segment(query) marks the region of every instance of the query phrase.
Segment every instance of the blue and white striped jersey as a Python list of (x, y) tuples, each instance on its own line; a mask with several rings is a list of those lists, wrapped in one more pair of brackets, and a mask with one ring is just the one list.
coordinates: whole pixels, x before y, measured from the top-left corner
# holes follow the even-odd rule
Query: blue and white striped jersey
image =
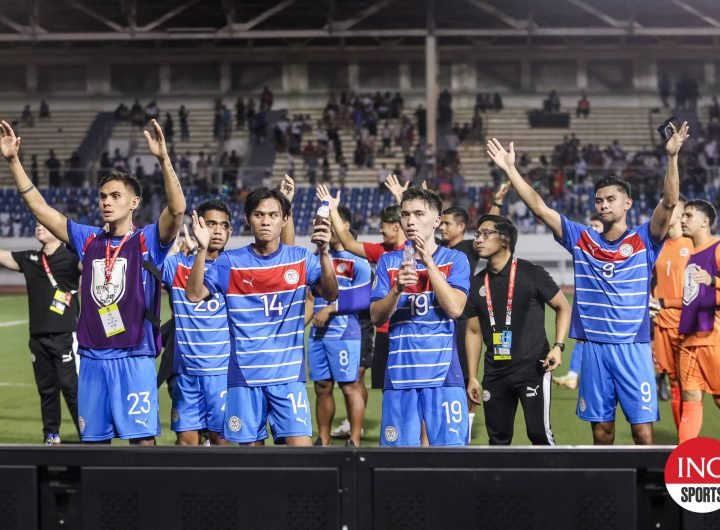
[[(429, 280), (427, 270), (421, 261), (417, 259), (418, 284), (405, 289), (400, 298), (396, 310), (390, 318), (389, 335), (390, 347), (384, 389), (399, 389), (450, 386), (464, 386), (455, 340), (456, 322), (445, 313), (438, 301)], [(463, 253), (439, 246), (433, 255), (433, 259), (446, 278), (450, 286), (467, 294), (469, 290), (470, 269), (467, 258)], [(397, 282), (398, 271), (402, 262), (402, 251), (395, 251), (382, 255), (376, 269), (376, 276), (371, 295), (371, 302), (385, 297)]]
[(228, 376), (228, 386), (264, 386), (305, 380), (304, 359), (304, 314), (306, 289), (315, 285), (320, 280), (321, 272), (318, 257), (303, 248), (281, 244), (277, 251), (267, 256), (257, 255), (249, 245), (240, 249), (225, 251), (205, 273), (205, 284), (213, 295), (218, 293), (225, 298), (231, 338), (231, 361), (236, 363), (237, 370), (231, 369)]
[[(311, 328), (310, 338), (316, 340), (327, 340), (331, 339), (346, 340), (361, 340), (360, 324), (356, 312), (368, 308), (369, 304), (371, 269), (368, 261), (344, 250), (342, 251), (331, 251), (331, 255), (333, 266), (339, 286), (339, 293), (337, 302), (338, 312), (328, 319), (326, 328)], [(315, 297), (313, 308), (314, 314), (329, 304), (321, 297)]]
[[(175, 352), (173, 370), (175, 374), (204, 375), (216, 375), (227, 374), (230, 351), (230, 337), (224, 298), (217, 294), (211, 299), (198, 302), (191, 302), (186, 298), (185, 290), (190, 272), (196, 257), (177, 254), (167, 257), (163, 265), (163, 283), (171, 289), (173, 309), (175, 321)], [(207, 261), (206, 270), (213, 262)]]
[(649, 222), (630, 230), (616, 241), (608, 241), (589, 227), (569, 220), (562, 215), (562, 238), (557, 240), (573, 255), (575, 278), (575, 289), (570, 336), (579, 340), (618, 344), (650, 341), (650, 324), (648, 308), (652, 268), (663, 245), (652, 240)]

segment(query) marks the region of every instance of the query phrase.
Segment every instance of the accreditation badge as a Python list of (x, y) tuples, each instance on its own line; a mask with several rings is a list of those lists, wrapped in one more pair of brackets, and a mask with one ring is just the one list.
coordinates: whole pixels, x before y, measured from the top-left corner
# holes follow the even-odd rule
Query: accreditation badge
[(98, 310), (107, 338), (116, 335), (125, 331), (124, 325), (117, 304), (112, 304), (108, 306), (99, 308)]
[(507, 361), (511, 360), (512, 336), (512, 331), (508, 330), (505, 330), (501, 332), (493, 332), (492, 336), (493, 342), (493, 360), (498, 361)]
[(72, 295), (63, 291), (60, 289), (56, 289), (53, 299), (50, 306), (50, 310), (60, 315), (64, 314), (65, 310), (70, 304), (70, 302)]

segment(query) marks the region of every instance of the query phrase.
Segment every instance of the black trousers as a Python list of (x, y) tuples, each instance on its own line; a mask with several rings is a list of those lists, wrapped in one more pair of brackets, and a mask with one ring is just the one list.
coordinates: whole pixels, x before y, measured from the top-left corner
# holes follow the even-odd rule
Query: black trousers
[(512, 441), (514, 430), (514, 423), (518, 402), (523, 406), (527, 435), (533, 445), (556, 445), (550, 426), (551, 373), (538, 373), (531, 373), (524, 377), (505, 377), (499, 378), (485, 377), (482, 383), (483, 391), (482, 395), (486, 426), (490, 445), (509, 445)]
[(72, 333), (52, 333), (54, 334), (32, 335), (29, 341), (29, 347), (32, 357), (34, 375), (41, 402), (41, 413), (44, 435), (60, 432), (61, 410), (60, 393), (62, 392), (76, 428), (79, 434), (78, 419), (78, 378), (76, 370), (75, 354), (72, 349), (73, 341)]

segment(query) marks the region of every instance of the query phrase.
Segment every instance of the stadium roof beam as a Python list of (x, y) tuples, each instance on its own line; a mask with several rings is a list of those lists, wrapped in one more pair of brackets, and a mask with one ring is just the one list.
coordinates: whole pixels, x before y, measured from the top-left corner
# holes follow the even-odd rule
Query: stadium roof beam
[[(333, 31), (337, 30), (341, 31), (345, 31), (354, 26), (360, 22), (376, 13), (396, 0), (380, 0), (373, 4), (372, 4), (351, 18), (343, 21), (333, 22), (331, 27)], [(325, 29), (329, 29), (327, 25)]]
[(150, 31), (176, 16), (188, 8), (195, 4), (201, 0), (189, 0), (186, 2), (178, 6), (155, 20), (144, 26), (138, 29), (145, 32)]
[(494, 6), (482, 0), (465, 0), (466, 2), (483, 11), (497, 18), (509, 26), (515, 29), (522, 29), (528, 27), (528, 23), (525, 21), (517, 19), (508, 15)]
[(630, 21), (630, 22), (621, 21), (611, 16), (606, 13), (582, 0), (566, 0), (567, 2), (592, 15), (612, 27), (619, 28), (628, 26), (628, 24), (633, 24), (638, 27), (641, 26), (635, 22)]
[(720, 22), (716, 19), (702, 12), (698, 9), (690, 5), (683, 1), (675, 0), (671, 0), (672, 4), (697, 17), (704, 21), (711, 26), (718, 28), (720, 28)]
[(94, 19), (104, 24), (112, 29), (116, 32), (123, 32), (126, 30), (121, 25), (116, 23), (97, 13), (91, 9), (86, 6), (75, 0), (64, 0), (67, 4), (73, 7), (77, 10)]
[(246, 23), (235, 23), (229, 26), (234, 36), (238, 33), (246, 32), (266, 20), (294, 4), (296, 0), (283, 0), (283, 1), (268, 9)]
[(128, 28), (134, 31), (137, 27), (137, 0), (122, 0), (121, 5), (124, 12), (126, 16)]
[(28, 21), (31, 32), (35, 34), (40, 33), (46, 33), (48, 32), (39, 25), (39, 17), (40, 9), (39, 5), (41, 0), (32, 0), (30, 8), (29, 13)]

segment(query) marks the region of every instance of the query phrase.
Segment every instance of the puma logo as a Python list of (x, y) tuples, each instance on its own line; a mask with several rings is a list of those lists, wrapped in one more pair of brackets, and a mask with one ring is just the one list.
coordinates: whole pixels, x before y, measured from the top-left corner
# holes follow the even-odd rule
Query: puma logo
[(541, 385), (537, 385), (535, 388), (527, 386), (526, 389), (526, 397), (536, 397), (538, 394), (539, 386)]
[(302, 418), (296, 417), (296, 421), (302, 423), (306, 428), (307, 426), (307, 420), (306, 418)]
[(135, 419), (135, 423), (141, 425), (146, 428), (149, 426), (147, 424), (148, 420), (147, 418), (143, 420)]
[(250, 279), (250, 280), (243, 278), (243, 283), (249, 284), (251, 288), (254, 288), (253, 281), (254, 283), (254, 278)]
[(648, 412), (652, 412), (652, 411), (651, 407), (643, 405), (642, 407), (641, 405), (642, 410), (647, 410)]
[(62, 355), (62, 362), (64, 363), (73, 361), (73, 355), (72, 351)]
[(459, 430), (455, 428), (450, 427), (448, 430), (451, 432), (453, 432), (459, 436)]

